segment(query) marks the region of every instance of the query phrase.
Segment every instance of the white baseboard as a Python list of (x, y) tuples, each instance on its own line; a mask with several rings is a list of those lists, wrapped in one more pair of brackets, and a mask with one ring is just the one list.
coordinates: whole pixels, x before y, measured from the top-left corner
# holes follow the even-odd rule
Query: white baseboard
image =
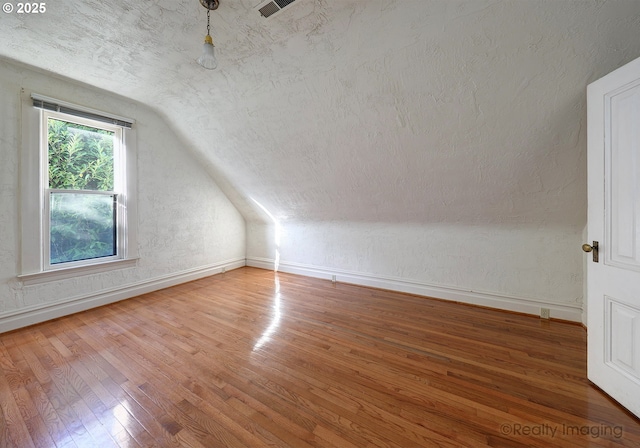
[(90, 294), (67, 299), (50, 303), (45, 303), (6, 312), (0, 314), (0, 333), (9, 331), (93, 308), (169, 287), (245, 266), (246, 262), (244, 258), (239, 258), (210, 265), (187, 270), (124, 286), (105, 290)]
[[(577, 322), (582, 322), (582, 308), (577, 305), (566, 305), (535, 299), (501, 295), (493, 293), (472, 291), (448, 286), (431, 285), (423, 282), (408, 279), (379, 276), (371, 274), (280, 261), (278, 265), (278, 271), (325, 279), (354, 284), (402, 292), (487, 307), (539, 316), (541, 308), (549, 308), (551, 318)], [(253, 257), (246, 260), (248, 266), (274, 270), (274, 260), (263, 258)]]
[[(491, 293), (470, 291), (456, 288), (431, 285), (422, 282), (400, 278), (377, 276), (370, 274), (281, 261), (278, 267), (279, 271), (319, 278), (336, 281), (414, 294), (499, 309), (536, 315), (540, 314), (540, 308), (549, 308), (552, 318), (578, 322), (582, 322), (582, 308), (576, 305), (563, 305), (534, 299), (505, 296)], [(246, 265), (270, 270), (274, 270), (274, 260), (254, 257), (230, 260), (215, 264), (188, 270), (120, 287), (50, 303), (46, 303), (0, 313), (0, 333), (9, 331), (122, 300), (219, 273), (228, 270), (236, 269)]]

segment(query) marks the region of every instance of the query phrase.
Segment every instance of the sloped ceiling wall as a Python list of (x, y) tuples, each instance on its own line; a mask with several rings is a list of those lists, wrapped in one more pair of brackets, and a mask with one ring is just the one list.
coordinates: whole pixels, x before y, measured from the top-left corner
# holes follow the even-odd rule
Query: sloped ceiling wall
[(579, 0), (299, 0), (277, 16), (265, 21), (255, 10), (258, 0), (221, 0), (221, 7), (212, 13), (212, 34), (218, 50), (219, 69), (207, 72), (195, 63), (206, 28), (206, 13), (197, 0), (113, 0), (63, 0), (47, 3), (46, 14), (3, 14), (0, 20), (0, 55), (147, 103), (164, 116), (193, 149), (248, 220), (265, 219), (254, 199), (281, 221), (335, 220), (434, 223), (514, 223), (584, 225), (586, 204), (585, 143), (585, 85), (639, 55), (640, 3), (636, 0), (595, 1)]
[(300, 0), (267, 21), (254, 10), (260, 0), (221, 0), (221, 7), (212, 13), (212, 34), (218, 50), (219, 68), (211, 72), (196, 64), (206, 28), (206, 12), (197, 0), (59, 0), (48, 4), (46, 14), (3, 14), (0, 18), (0, 55), (149, 105), (163, 118), (241, 212), (246, 220), (246, 260), (252, 266), (273, 267), (317, 275), (340, 274), (350, 281), (536, 314), (542, 306), (550, 308), (552, 317), (584, 321), (582, 240), (586, 217), (586, 85), (640, 55), (640, 0)]

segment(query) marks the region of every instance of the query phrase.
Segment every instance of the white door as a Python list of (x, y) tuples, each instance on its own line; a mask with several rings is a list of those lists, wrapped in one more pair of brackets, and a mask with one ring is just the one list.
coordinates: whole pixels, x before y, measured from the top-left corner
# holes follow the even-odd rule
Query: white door
[(594, 262), (595, 250), (588, 254), (587, 275), (588, 378), (634, 414), (640, 417), (640, 57), (588, 86), (588, 245), (598, 245), (598, 261)]

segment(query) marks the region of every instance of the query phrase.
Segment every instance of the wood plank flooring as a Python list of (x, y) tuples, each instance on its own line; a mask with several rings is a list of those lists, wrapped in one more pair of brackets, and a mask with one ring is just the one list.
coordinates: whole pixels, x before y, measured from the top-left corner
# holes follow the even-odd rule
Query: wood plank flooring
[(0, 447), (369, 447), (471, 447), (494, 446), (525, 447), (640, 446), (640, 423), (586, 380), (586, 333), (580, 326), (396, 293), (250, 268), (244, 268), (5, 334), (0, 334)]

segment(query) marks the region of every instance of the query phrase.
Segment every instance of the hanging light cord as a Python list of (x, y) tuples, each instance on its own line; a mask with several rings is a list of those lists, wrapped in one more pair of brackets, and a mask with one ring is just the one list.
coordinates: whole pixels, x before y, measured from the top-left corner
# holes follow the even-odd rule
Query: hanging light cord
[(210, 35), (210, 9), (207, 8), (207, 35)]

